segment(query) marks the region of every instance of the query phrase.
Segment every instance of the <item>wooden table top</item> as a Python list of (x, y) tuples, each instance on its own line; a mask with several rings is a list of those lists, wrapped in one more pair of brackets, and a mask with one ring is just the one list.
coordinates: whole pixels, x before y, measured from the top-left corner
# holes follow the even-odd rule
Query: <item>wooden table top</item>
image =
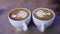
[[(0, 34), (60, 34), (60, 17), (59, 13), (60, 14), (58, 6), (59, 8), (60, 4), (59, 6), (58, 4), (53, 2), (54, 1), (48, 0), (0, 0)], [(8, 12), (11, 12), (9, 11), (15, 8), (26, 8), (30, 10), (31, 10), (31, 12), (36, 8), (41, 8), (39, 7), (44, 7), (52, 9), (56, 14), (56, 17), (52, 25), (46, 29), (44, 33), (41, 33), (34, 24), (34, 21), (33, 23), (32, 18), (28, 26), (29, 28), (29, 30), (25, 32), (23, 31), (20, 32), (15, 29), (10, 23), (8, 19)]]

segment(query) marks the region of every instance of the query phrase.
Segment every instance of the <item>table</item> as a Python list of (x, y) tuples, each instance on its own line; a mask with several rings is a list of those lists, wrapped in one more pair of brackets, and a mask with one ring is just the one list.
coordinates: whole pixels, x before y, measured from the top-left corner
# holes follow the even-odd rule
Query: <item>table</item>
[(29, 28), (29, 30), (25, 32), (23, 31), (19, 32), (18, 34), (60, 34), (60, 14), (59, 10), (60, 8), (58, 8), (60, 5), (56, 3), (52, 3), (54, 2), (50, 0), (0, 0), (0, 34), (17, 34), (18, 31), (16, 31), (16, 30), (9, 22), (8, 18), (8, 14), (10, 11), (11, 10), (15, 8), (26, 8), (30, 10), (32, 12), (34, 9), (44, 7), (52, 9), (56, 14), (56, 17), (52, 25), (46, 29), (44, 33), (41, 33), (37, 28), (32, 20), (32, 18), (28, 26)]

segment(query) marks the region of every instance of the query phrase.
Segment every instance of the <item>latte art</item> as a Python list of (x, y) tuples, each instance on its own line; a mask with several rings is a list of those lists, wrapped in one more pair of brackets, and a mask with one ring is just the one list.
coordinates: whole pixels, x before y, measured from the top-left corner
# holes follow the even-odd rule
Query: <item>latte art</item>
[(24, 9), (16, 9), (12, 11), (9, 16), (10, 16), (11, 19), (16, 20), (23, 20), (27, 18), (30, 14), (28, 10)]
[(40, 10), (36, 12), (36, 15), (40, 17), (43, 17), (47, 15), (50, 15), (51, 13), (44, 12), (43, 10)]
[(41, 17), (45, 17), (43, 16), (46, 15), (46, 13), (42, 11), (38, 11), (36, 12), (37, 16)]
[(12, 18), (18, 17), (18, 18), (22, 17), (20, 18), (25, 18), (27, 15), (28, 14), (24, 11), (18, 11), (20, 12), (15, 15), (12, 15)]
[(25, 18), (27, 15), (28, 14), (24, 11), (20, 11), (17, 15), (19, 16), (17, 17)]
[(38, 8), (40, 9), (36, 9), (34, 12), (34, 17), (40, 20), (48, 20), (52, 18), (53, 18), (54, 15), (53, 14), (51, 10), (49, 9), (44, 9), (46, 8), (42, 9), (44, 8)]

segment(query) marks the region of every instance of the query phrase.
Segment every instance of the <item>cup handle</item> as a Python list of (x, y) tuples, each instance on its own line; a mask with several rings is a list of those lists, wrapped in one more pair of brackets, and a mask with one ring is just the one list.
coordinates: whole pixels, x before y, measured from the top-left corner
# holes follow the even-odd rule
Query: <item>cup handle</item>
[(44, 32), (45, 28), (44, 23), (42, 23), (40, 27), (41, 32)]
[(28, 30), (28, 28), (26, 24), (27, 23), (22, 23), (23, 27), (23, 30), (26, 31)]

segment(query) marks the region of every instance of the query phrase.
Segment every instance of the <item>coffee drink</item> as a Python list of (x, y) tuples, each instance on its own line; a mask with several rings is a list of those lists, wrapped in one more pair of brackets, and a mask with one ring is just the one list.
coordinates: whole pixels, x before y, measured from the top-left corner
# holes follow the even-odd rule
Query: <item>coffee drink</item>
[(34, 24), (36, 25), (39, 31), (44, 32), (46, 29), (48, 27), (52, 24), (55, 18), (55, 14), (51, 9), (45, 8), (39, 8), (35, 9), (32, 13), (32, 16)]
[(16, 8), (18, 9), (14, 9), (10, 12), (9, 17), (14, 20), (19, 20), (17, 21), (22, 20), (23, 20), (27, 18), (30, 14), (28, 10), (24, 8)]
[(40, 20), (48, 20), (52, 19), (54, 15), (51, 9), (43, 8), (37, 8), (39, 9), (35, 9), (34, 12), (34, 17)]

